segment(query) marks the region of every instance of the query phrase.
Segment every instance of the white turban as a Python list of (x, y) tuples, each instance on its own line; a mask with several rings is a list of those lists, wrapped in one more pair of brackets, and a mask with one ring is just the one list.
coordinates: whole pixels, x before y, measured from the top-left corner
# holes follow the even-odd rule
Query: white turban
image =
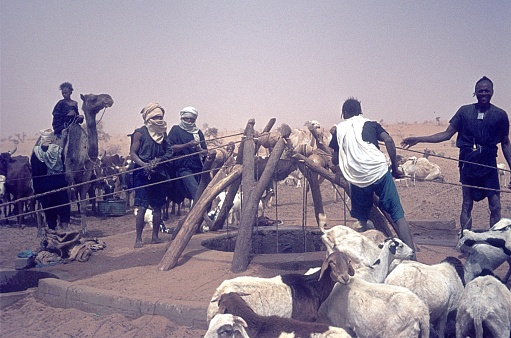
[(53, 129), (49, 128), (45, 129), (43, 129), (39, 131), (40, 135), (40, 145), (42, 146), (46, 146), (50, 144), (54, 139), (54, 134)]
[(165, 112), (163, 108), (157, 103), (151, 103), (142, 109), (141, 113), (144, 120), (144, 123), (147, 128), (152, 139), (159, 144), (161, 144), (166, 134), (167, 125), (164, 120), (153, 120), (152, 118), (156, 116), (164, 117)]
[(180, 114), (181, 118), (179, 125), (181, 128), (189, 133), (194, 134), (194, 138), (198, 141), (198, 132), (199, 130), (196, 125), (195, 122), (192, 122), (184, 121), (183, 118), (192, 118), (196, 119), (198, 116), (198, 111), (193, 107), (186, 107), (181, 110)]
[(182, 119), (184, 117), (187, 118), (195, 118), (195, 120), (198, 116), (198, 111), (193, 107), (186, 107), (182, 109), (180, 113)]

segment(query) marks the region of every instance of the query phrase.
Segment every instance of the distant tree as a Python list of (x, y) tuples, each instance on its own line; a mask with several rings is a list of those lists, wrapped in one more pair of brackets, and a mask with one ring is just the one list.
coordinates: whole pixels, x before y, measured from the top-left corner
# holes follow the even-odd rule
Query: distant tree
[(435, 119), (438, 125), (441, 125), (440, 121), (440, 117), (436, 117), (436, 119)]
[(220, 145), (222, 144), (218, 139), (218, 129), (214, 127), (211, 127), (211, 129), (207, 123), (204, 123), (203, 126), (203, 132), (206, 139), (211, 141), (212, 142), (216, 145)]
[(110, 140), (110, 135), (104, 131), (104, 130), (102, 122), (99, 122), (97, 125), (98, 140), (106, 142)]

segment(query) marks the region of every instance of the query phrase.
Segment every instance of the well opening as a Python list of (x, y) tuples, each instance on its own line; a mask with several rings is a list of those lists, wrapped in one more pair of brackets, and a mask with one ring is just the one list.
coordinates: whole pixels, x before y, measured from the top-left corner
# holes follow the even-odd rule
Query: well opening
[[(318, 229), (263, 229), (259, 228), (254, 231), (252, 237), (252, 254), (281, 254), (326, 251), (326, 248), (321, 240), (322, 232)], [(231, 233), (204, 240), (201, 244), (208, 249), (227, 252), (234, 252), (237, 235), (236, 231)]]

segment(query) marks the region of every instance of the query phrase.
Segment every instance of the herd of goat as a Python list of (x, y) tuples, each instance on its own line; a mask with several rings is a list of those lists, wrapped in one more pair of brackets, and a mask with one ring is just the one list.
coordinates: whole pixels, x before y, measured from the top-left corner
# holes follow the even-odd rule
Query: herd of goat
[(503, 219), (486, 232), (461, 231), (457, 247), (466, 257), (464, 265), (458, 258), (448, 257), (438, 264), (429, 265), (415, 261), (415, 252), (398, 238), (386, 238), (375, 229), (358, 232), (349, 227), (339, 225), (323, 231), (322, 240), (326, 248), (326, 257), (321, 267), (312, 268), (303, 274), (284, 274), (269, 278), (242, 276), (223, 281), (214, 292), (207, 310), (208, 330), (204, 338), (245, 337), (407, 337), (478, 337), (510, 338), (511, 332), (511, 293), (505, 283), (509, 281), (509, 271), (502, 281), (492, 272), (504, 262), (511, 263), (511, 219)]

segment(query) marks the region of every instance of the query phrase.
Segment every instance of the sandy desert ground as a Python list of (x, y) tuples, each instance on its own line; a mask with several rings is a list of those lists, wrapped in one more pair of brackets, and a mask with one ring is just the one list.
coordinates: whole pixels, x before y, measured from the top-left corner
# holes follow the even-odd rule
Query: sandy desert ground
[[(48, 306), (30, 296), (2, 310), (1, 317), (0, 331), (3, 337), (19, 337), (23, 336), (40, 337), (58, 336), (63, 337), (139, 337), (158, 336), (181, 337), (198, 337), (206, 332), (177, 325), (166, 318), (155, 316), (146, 316), (134, 319), (117, 314), (101, 316), (72, 309), (57, 309)], [(445, 182), (417, 182), (415, 186), (406, 187), (399, 182), (398, 187), (407, 218), (411, 222), (424, 220), (456, 223), (456, 229), (459, 229), (459, 215), (461, 204), (461, 190), (458, 180), (457, 161), (457, 148), (449, 141), (443, 143), (417, 146), (410, 151), (398, 149), (398, 153), (406, 157), (413, 156), (421, 156), (425, 148), (431, 149), (444, 157), (430, 157), (431, 161), (441, 166)], [(315, 226), (311, 195), (305, 201), (302, 188), (281, 186), (278, 196), (277, 206), (268, 211), (267, 217), (280, 219), (287, 225), (301, 225), (305, 221), (307, 226)], [(15, 255), (22, 250), (38, 248), (40, 240), (36, 237), (36, 228), (31, 226), (21, 229), (11, 223), (7, 225), (0, 225), (0, 268), (12, 269)], [(458, 255), (449, 241), (440, 246), (431, 245), (436, 241), (441, 245), (442, 235), (438, 230), (412, 226), (413, 235), (420, 237), (425, 244), (419, 244), (418, 260), (430, 263), (437, 263), (448, 255)], [(130, 210), (124, 217), (90, 217), (89, 228), (94, 237), (104, 238), (123, 232), (134, 231), (134, 219)], [(397, 124), (384, 126), (393, 137), (397, 145), (405, 136), (430, 134), (444, 130), (446, 126), (430, 122), (421, 124)], [(323, 183), (322, 192), (325, 208), (330, 225), (343, 223), (344, 217), (342, 204), (334, 202), (334, 191), (328, 183)], [(488, 228), (489, 213), (486, 201), (475, 204), (473, 214), (474, 228)], [(100, 143), (100, 147), (105, 150), (114, 149), (122, 155), (128, 155), (127, 137), (123, 135), (112, 135), (107, 143)], [(502, 217), (511, 217), (511, 196), (508, 188), (503, 188), (502, 197)], [(18, 144), (17, 155), (29, 155), (35, 139), (28, 138), (25, 142)], [(10, 149), (11, 145), (8, 140), (3, 139), (0, 149), (2, 152)], [(169, 281), (168, 288), (180, 288), (186, 293), (186, 283), (177, 285)], [(109, 275), (113, 283), (116, 282), (115, 267), (111, 267)], [(166, 224), (171, 228), (177, 223), (178, 217), (173, 217)], [(72, 226), (77, 227), (79, 222), (74, 211)], [(132, 250), (132, 243), (127, 243), (126, 252)], [(498, 275), (505, 275), (505, 269), (498, 270)], [(122, 267), (118, 267), (118, 276), (122, 276)], [(499, 151), (499, 162), (504, 162), (502, 155)], [(78, 271), (81, 263), (74, 262)], [(140, 284), (140, 289), (151, 286)], [(148, 260), (147, 264), (158, 264), (153, 261)], [(453, 233), (454, 229), (449, 229), (449, 235)], [(145, 262), (136, 262), (139, 266)], [(136, 289), (136, 284), (131, 286)]]

